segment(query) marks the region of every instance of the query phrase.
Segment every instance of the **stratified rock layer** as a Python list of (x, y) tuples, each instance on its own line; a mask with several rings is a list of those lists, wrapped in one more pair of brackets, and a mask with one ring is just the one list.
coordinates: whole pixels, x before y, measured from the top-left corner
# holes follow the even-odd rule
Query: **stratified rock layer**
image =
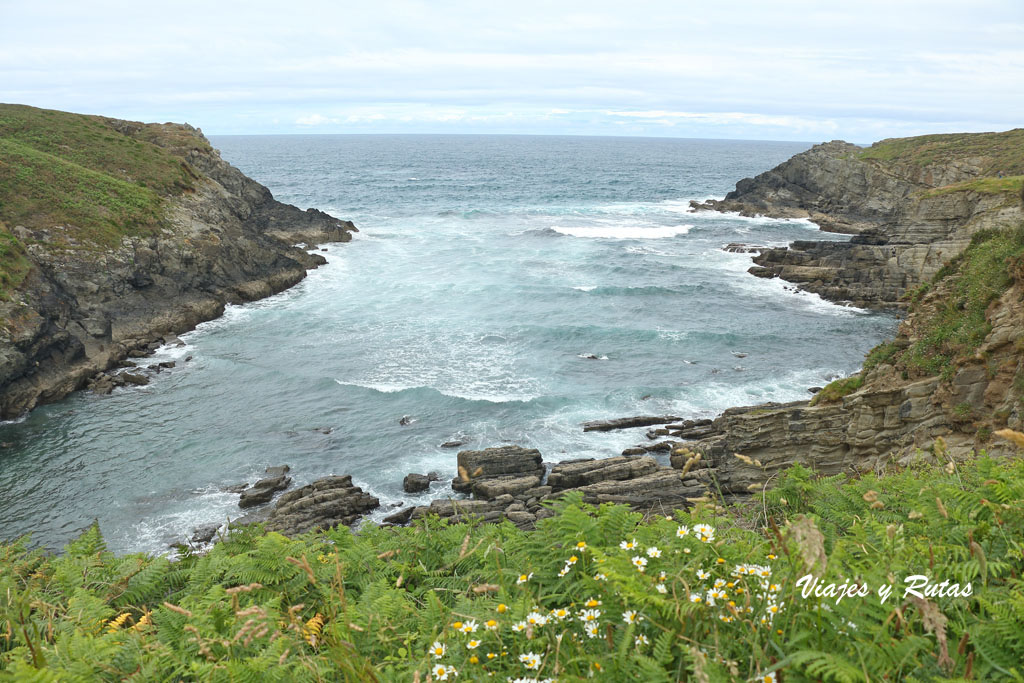
[(266, 529), (291, 536), (317, 529), (328, 529), (340, 524), (353, 525), (363, 515), (379, 507), (379, 500), (352, 483), (351, 475), (326, 477), (311, 484), (282, 495), (266, 519)]
[(833, 301), (850, 302), (862, 308), (905, 308), (904, 294), (929, 279), (949, 260), (961, 253), (978, 230), (1012, 224), (1024, 217), (1019, 197), (1007, 194), (982, 192), (955, 185), (982, 177), (984, 160), (969, 157), (928, 164), (862, 158), (863, 148), (837, 140), (817, 146), (756, 177), (740, 180), (724, 200), (694, 203), (695, 208), (786, 218), (809, 218), (826, 231), (854, 234), (850, 242), (798, 241), (783, 249), (764, 249), (755, 258), (750, 272), (761, 277), (780, 277)]

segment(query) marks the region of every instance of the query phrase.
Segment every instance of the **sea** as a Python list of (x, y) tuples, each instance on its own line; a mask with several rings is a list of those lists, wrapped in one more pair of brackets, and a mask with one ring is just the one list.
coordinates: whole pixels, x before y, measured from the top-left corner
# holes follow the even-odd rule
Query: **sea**
[[(181, 336), (186, 346), (165, 347), (140, 363), (177, 362), (145, 386), (118, 389), (106, 397), (81, 392), (0, 426), (0, 540), (31, 534), (31, 544), (57, 550), (97, 520), (112, 551), (163, 554), (200, 526), (239, 517), (238, 496), (223, 489), (260, 478), (267, 466), (290, 465), (294, 488), (330, 474), (346, 474), (383, 503), (374, 520), (405, 506), (450, 497), (457, 451), (513, 444), (540, 449), (545, 461), (609, 457), (646, 440), (643, 429), (584, 433), (583, 421), (639, 415), (712, 418), (730, 406), (809, 399), (809, 389), (859, 369), (865, 352), (895, 331), (896, 317), (831, 303), (781, 281), (750, 276), (751, 254), (724, 251), (729, 243), (779, 247), (797, 239), (848, 240), (808, 222), (695, 211), (689, 201), (725, 196), (737, 180), (762, 172), (808, 148), (811, 143), (603, 137), (400, 135), (212, 136), (223, 158), (271, 189), (278, 200), (354, 221), (359, 230), (350, 243), (324, 245), (327, 262), (296, 286), (274, 297), (228, 308), (223, 316)], [(404, 494), (401, 480), (409, 472), (440, 474), (425, 494)]]

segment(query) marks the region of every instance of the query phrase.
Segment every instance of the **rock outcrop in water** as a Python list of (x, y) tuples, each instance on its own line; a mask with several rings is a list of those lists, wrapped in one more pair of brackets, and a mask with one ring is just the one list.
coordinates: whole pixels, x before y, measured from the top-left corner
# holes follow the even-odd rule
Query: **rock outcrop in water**
[(427, 505), (401, 511), (386, 521), (398, 523), (433, 515), (455, 522), (473, 518), (493, 523), (507, 519), (522, 528), (532, 528), (537, 521), (553, 514), (542, 504), (572, 491), (581, 493), (585, 502), (596, 504), (614, 502), (627, 504), (640, 511), (665, 514), (688, 505), (690, 500), (704, 495), (709, 481), (698, 469), (683, 476), (675, 469), (660, 465), (650, 456), (637, 457), (621, 456), (604, 459), (570, 460), (556, 463), (547, 471), (539, 451), (514, 445), (476, 451), (463, 451), (458, 454), (460, 476), (453, 481), (454, 490), (473, 494), (471, 499), (437, 499)]
[(16, 153), (9, 155), (10, 164), (35, 162), (37, 173), (88, 157), (90, 149), (31, 149), (31, 141), (21, 144), (21, 132), (36, 125), (52, 127), (41, 137), (91, 135), (83, 140), (101, 140), (157, 167), (176, 172), (179, 177), (156, 195), (138, 179), (118, 177), (117, 164), (97, 153), (95, 163), (111, 166), (75, 170), (130, 197), (138, 196), (156, 206), (144, 227), (107, 221), (108, 207), (97, 206), (91, 223), (62, 223), (37, 214), (19, 218), (30, 225), (3, 224), (12, 218), (0, 209), (0, 234), (9, 244), (4, 283), (17, 281), (0, 303), (0, 418), (13, 418), (41, 403), (57, 400), (94, 378), (101, 394), (112, 388), (99, 374), (129, 355), (145, 356), (154, 340), (187, 330), (222, 313), (226, 304), (246, 302), (274, 294), (299, 282), (308, 270), (326, 262), (323, 257), (292, 245), (349, 241), (355, 226), (314, 209), (304, 210), (275, 201), (269, 190), (221, 159), (200, 131), (185, 124), (147, 124), (3, 105), (6, 122), (21, 122), (5, 141)]
[(1018, 186), (1005, 176), (1023, 173), (1024, 128), (1003, 133), (936, 136), (882, 141), (866, 149), (840, 141), (821, 144), (756, 177), (741, 180), (725, 199), (693, 204), (695, 208), (785, 218), (809, 218), (826, 231), (854, 234), (849, 242), (798, 241), (783, 249), (766, 249), (754, 258), (752, 273), (761, 277), (780, 277), (831, 300), (872, 308), (905, 308), (904, 294), (931, 278), (947, 262), (962, 252), (975, 232), (1020, 220), (1023, 216)]
[(351, 475), (325, 477), (281, 496), (266, 519), (266, 529), (292, 536), (316, 529), (328, 529), (340, 524), (352, 525), (364, 515), (379, 506), (379, 500), (352, 483)]

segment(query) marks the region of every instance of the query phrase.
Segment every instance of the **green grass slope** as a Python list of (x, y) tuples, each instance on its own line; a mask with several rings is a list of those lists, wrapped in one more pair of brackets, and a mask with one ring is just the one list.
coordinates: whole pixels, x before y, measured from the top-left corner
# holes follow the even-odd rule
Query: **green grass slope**
[[(847, 481), (843, 475), (817, 480), (804, 467), (794, 467), (758, 504), (727, 511), (711, 504), (648, 519), (614, 504), (594, 508), (571, 498), (531, 533), (505, 525), (450, 525), (425, 519), (407, 528), (367, 528), (357, 535), (345, 528), (293, 538), (251, 530), (235, 534), (202, 556), (188, 555), (176, 562), (139, 555), (116, 556), (106, 551), (99, 530), (93, 527), (57, 557), (30, 550), (26, 540), (0, 545), (0, 680), (377, 681), (505, 680), (712, 681), (831, 681), (1024, 680), (1024, 461), (982, 459)], [(799, 581), (811, 572), (832, 590), (805, 594)], [(866, 594), (840, 597), (837, 586), (867, 585)]]
[(22, 225), (31, 228), (65, 227), (61, 235), (70, 241), (102, 248), (116, 245), (125, 235), (146, 234), (160, 224), (163, 199), (192, 190), (195, 176), (182, 159), (157, 144), (160, 129), (139, 126), (139, 135), (131, 136), (115, 130), (110, 119), (35, 108), (21, 105), (0, 104), (0, 220), (12, 227)]
[(994, 133), (968, 133), (931, 135), (881, 140), (859, 153), (859, 158), (916, 165), (922, 167), (935, 164), (943, 164), (969, 159), (979, 159), (983, 176), (997, 176), (1000, 172), (1005, 176), (1015, 176), (1024, 175), (1024, 129), (1014, 129), (1009, 131)]

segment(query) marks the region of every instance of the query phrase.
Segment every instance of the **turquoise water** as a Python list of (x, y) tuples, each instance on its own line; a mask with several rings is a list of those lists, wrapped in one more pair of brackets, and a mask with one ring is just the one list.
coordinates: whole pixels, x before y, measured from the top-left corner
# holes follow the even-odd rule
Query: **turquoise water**
[(456, 438), (473, 448), (512, 443), (538, 447), (547, 460), (610, 456), (643, 439), (643, 431), (583, 434), (583, 420), (642, 414), (712, 417), (728, 406), (807, 398), (807, 388), (857, 369), (866, 351), (894, 330), (895, 318), (837, 306), (747, 274), (751, 256), (721, 250), (729, 241), (779, 246), (795, 239), (847, 239), (818, 231), (811, 223), (690, 212), (687, 201), (725, 195), (738, 179), (770, 168), (808, 145), (769, 142), (494, 136), (264, 136), (213, 138), (225, 158), (270, 188), (278, 199), (354, 220), (361, 230), (350, 244), (328, 246), (328, 263), (289, 292), (240, 307), (182, 337), (188, 347), (161, 350), (155, 360), (195, 358), (143, 386), (119, 390), (106, 397), (81, 393), (0, 428), (0, 440), (14, 444), (0, 453), (0, 538), (33, 532), (36, 543), (57, 548), (97, 518), (113, 550), (161, 552), (200, 524), (238, 516), (237, 497), (219, 488), (257, 477), (267, 465), (290, 464), (296, 485), (333, 473), (346, 474), (387, 503), (421, 503), (452, 492), (442, 481), (428, 494), (409, 496), (400, 489), (408, 471), (454, 473), (456, 452), (438, 446)]

